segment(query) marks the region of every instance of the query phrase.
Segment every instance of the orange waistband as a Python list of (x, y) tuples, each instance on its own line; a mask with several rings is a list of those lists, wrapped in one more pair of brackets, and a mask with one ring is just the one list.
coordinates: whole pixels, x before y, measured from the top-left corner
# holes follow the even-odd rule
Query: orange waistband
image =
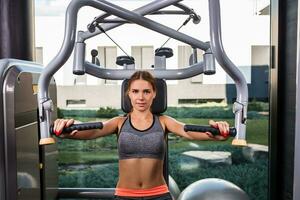
[(164, 185), (159, 186), (147, 189), (135, 189), (117, 188), (115, 190), (115, 195), (120, 196), (136, 197), (149, 196), (159, 195), (161, 194), (168, 193), (169, 191), (168, 187), (165, 183)]

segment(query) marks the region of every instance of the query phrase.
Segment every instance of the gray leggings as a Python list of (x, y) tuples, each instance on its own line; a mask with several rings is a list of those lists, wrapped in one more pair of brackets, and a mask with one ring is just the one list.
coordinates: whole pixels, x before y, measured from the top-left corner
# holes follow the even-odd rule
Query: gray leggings
[(131, 197), (119, 196), (115, 195), (114, 198), (114, 200), (172, 200), (172, 197), (170, 193), (169, 192), (164, 194), (152, 196), (142, 197)]

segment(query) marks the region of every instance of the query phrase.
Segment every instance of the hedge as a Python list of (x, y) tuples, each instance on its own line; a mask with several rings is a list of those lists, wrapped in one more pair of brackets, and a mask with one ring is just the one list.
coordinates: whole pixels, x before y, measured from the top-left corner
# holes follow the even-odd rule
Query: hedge
[[(224, 107), (168, 107), (167, 111), (163, 113), (172, 117), (177, 118), (226, 118), (224, 119), (234, 118), (234, 115), (232, 111), (232, 105)], [(91, 118), (111, 118), (119, 115), (123, 115), (124, 113), (122, 110), (109, 107), (101, 108), (97, 110), (70, 110), (58, 109), (58, 118), (82, 117)], [(266, 105), (262, 106), (261, 103), (253, 103), (249, 104), (249, 108), (246, 116), (250, 119), (254, 119), (266, 117), (264, 115), (260, 114), (261, 110), (266, 112)]]

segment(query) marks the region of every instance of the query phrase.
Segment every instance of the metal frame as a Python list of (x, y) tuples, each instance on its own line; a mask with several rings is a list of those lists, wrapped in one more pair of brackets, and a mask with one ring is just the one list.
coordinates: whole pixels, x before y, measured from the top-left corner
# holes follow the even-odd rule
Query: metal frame
[[(54, 74), (68, 59), (74, 47), (76, 32), (77, 14), (80, 8), (84, 6), (90, 6), (96, 8), (123, 19), (168, 36), (190, 45), (194, 48), (198, 48), (207, 51), (211, 51), (225, 71), (232, 77), (236, 84), (237, 92), (237, 100), (234, 105), (235, 121), (235, 126), (237, 130), (237, 135), (234, 141), (245, 141), (245, 136), (248, 96), (247, 84), (243, 75), (227, 56), (222, 45), (221, 35), (220, 14), (220, 7), (219, 0), (209, 0), (209, 9), (210, 27), (211, 45), (179, 32), (142, 16), (168, 6), (178, 3), (181, 0), (155, 1), (134, 11), (130, 11), (118, 6), (104, 0), (93, 0), (77, 1), (73, 0), (69, 5), (66, 12), (66, 22), (64, 40), (61, 48), (58, 53), (42, 72), (39, 81), (38, 99), (39, 105), (39, 115), (41, 135), (41, 139), (50, 138), (49, 134), (50, 116), (52, 108), (51, 100), (48, 95), (48, 88), (51, 78)], [(97, 77), (104, 77), (108, 79), (122, 79), (126, 78), (132, 74), (134, 70), (122, 70), (121, 73), (117, 70), (99, 70), (98, 66), (92, 64), (84, 61), (85, 46), (84, 41), (89, 38), (101, 32), (90, 34), (79, 30), (77, 42), (81, 48), (76, 48), (75, 55), (80, 55), (75, 58), (75, 63), (79, 64), (82, 69), (86, 68), (88, 73)], [(202, 63), (196, 63), (192, 67), (179, 70), (169, 70), (159, 71), (165, 75), (161, 76), (154, 69), (154, 75), (160, 76), (159, 78), (173, 79), (188, 78), (203, 72)], [(108, 30), (116, 27), (124, 23), (103, 24), (104, 30)], [(182, 74), (188, 74), (183, 76)]]
[[(153, 13), (161, 9), (169, 6), (173, 4), (174, 5), (179, 4), (177, 3), (184, 0), (156, 0), (152, 2), (134, 10), (131, 12), (134, 12), (138, 14), (143, 16), (149, 14)], [(81, 38), (82, 38), (81, 42), (82, 42), (86, 39), (90, 38), (102, 33), (102, 31), (97, 29), (96, 30), (96, 31), (92, 33), (88, 31), (82, 32), (81, 37), (78, 38), (77, 40), (79, 43)], [(123, 21), (122, 23), (117, 23), (103, 24), (102, 27), (105, 31), (107, 31), (117, 27), (121, 25), (123, 25)], [(110, 14), (106, 13), (102, 15), (96, 18), (100, 19), (104, 19), (109, 16), (112, 14)], [(113, 20), (124, 20), (125, 23), (127, 21), (121, 18), (117, 18)]]
[(300, 184), (299, 174), (300, 164), (299, 153), (300, 149), (299, 142), (300, 141), (299, 120), (300, 113), (299, 106), (299, 74), (299, 18), (299, 1), (289, 1), (271, 0), (271, 38), (270, 83), (270, 109), (269, 154), (269, 199), (289, 199), (298, 200), (300, 196), (299, 188)]
[[(154, 12), (149, 12), (148, 10), (148, 15), (193, 15), (192, 18), (194, 18), (196, 24), (200, 22), (201, 18), (201, 17), (196, 14), (193, 9), (192, 9), (188, 7), (183, 4), (179, 3), (175, 3), (174, 6), (179, 8), (182, 10), (161, 10), (155, 11), (156, 10), (157, 10), (154, 4), (151, 8)], [(95, 22), (100, 23), (119, 23), (120, 25), (124, 23), (132, 23), (123, 19), (118, 18), (114, 19), (104, 19), (112, 15), (106, 13), (97, 17), (93, 20), (91, 24)], [(144, 15), (147, 13), (143, 12), (143, 8), (146, 8), (150, 6), (153, 2), (151, 3), (146, 5), (142, 7), (135, 10), (134, 11), (134, 12)], [(96, 30), (95, 29), (96, 33), (88, 31), (85, 32), (86, 36), (89, 36), (86, 38), (90, 38), (90, 36), (88, 35), (98, 34), (102, 33), (101, 30)], [(170, 2), (171, 1), (167, 1), (168, 5)], [(197, 19), (198, 21), (198, 22), (196, 21)], [(89, 23), (88, 27), (90, 25)]]
[(300, 185), (300, 138), (300, 123), (299, 125), (300, 117), (300, 42), (300, 29), (299, 25), (300, 17), (300, 5), (298, 2), (298, 18), (297, 25), (298, 23), (297, 30), (297, 58), (296, 79), (296, 98), (295, 125), (295, 140), (294, 161), (294, 167), (293, 194), (293, 200), (297, 200), (300, 199), (300, 193), (299, 189)]
[(270, 30), (270, 47), (271, 45), (270, 52), (271, 57), (270, 60), (270, 73), (269, 77), (270, 85), (269, 93), (270, 97), (270, 111), (269, 122), (270, 120), (269, 129), (269, 159), (268, 184), (269, 182), (268, 189), (268, 195), (269, 199), (274, 199), (278, 198), (280, 189), (278, 185), (282, 183), (279, 180), (279, 171), (281, 171), (281, 167), (278, 164), (279, 157), (278, 153), (279, 152), (278, 138), (279, 140), (278, 133), (279, 124), (278, 115), (278, 85), (278, 62), (279, 52), (278, 54), (279, 48), (279, 35), (282, 31), (279, 31), (279, 0), (271, 0), (270, 9), (270, 13), (271, 17), (270, 21), (271, 25)]
[[(203, 73), (204, 71), (204, 62), (201, 62), (196, 64), (192, 65), (188, 68), (184, 69), (170, 69), (166, 70), (162, 69), (154, 69), (152, 74), (153, 74), (155, 78), (170, 80), (177, 80), (189, 78)], [(130, 78), (130, 76), (136, 71), (133, 69), (129, 70), (117, 69), (108, 69), (100, 68), (96, 65), (89, 62), (85, 62), (84, 65), (87, 74), (89, 74), (96, 77), (104, 79), (117, 80), (121, 80)]]
[(3, 123), (3, 134), (1, 134), (0, 142), (3, 144), (0, 159), (0, 173), (1, 177), (0, 188), (0, 199), (17, 199), (17, 162), (16, 139), (15, 129), (16, 127), (15, 120), (10, 119), (14, 119), (15, 105), (14, 107), (15, 99), (15, 86), (17, 78), (20, 74), (24, 72), (35, 73), (40, 73), (42, 70), (42, 66), (32, 62), (19, 60), (15, 59), (0, 59), (0, 66), (1, 86), (3, 95), (1, 101), (0, 99), (2, 112), (1, 119), (1, 123)]
[(41, 140), (48, 140), (50, 137), (49, 129), (51, 120), (51, 113), (53, 109), (52, 101), (48, 95), (48, 89), (51, 78), (67, 60), (70, 56), (75, 45), (74, 60), (74, 73), (79, 74), (87, 73), (96, 77), (107, 79), (122, 80), (130, 77), (135, 70), (129, 69), (118, 70), (108, 69), (102, 69), (96, 65), (85, 61), (85, 40), (101, 33), (101, 30), (96, 30), (92, 33), (88, 32), (78, 31), (76, 45), (75, 44), (77, 17), (79, 9), (84, 6), (90, 6), (107, 13), (99, 17), (103, 19), (111, 15), (120, 17), (113, 20), (117, 23), (109, 23), (101, 24), (102, 30), (106, 31), (117, 27), (127, 22), (134, 23), (185, 43), (191, 45), (194, 49), (198, 48), (206, 51), (204, 62), (195, 63), (188, 67), (183, 69), (171, 70), (163, 69), (154, 69), (153, 73), (156, 78), (171, 79), (183, 79), (192, 77), (202, 73), (211, 74), (214, 70), (214, 56), (220, 64), (236, 83), (237, 95), (237, 99), (234, 105), (235, 123), (235, 127), (237, 130), (237, 135), (233, 142), (235, 144), (246, 144), (245, 137), (248, 96), (248, 90), (246, 81), (243, 75), (231, 61), (226, 54), (223, 47), (221, 37), (220, 12), (220, 7), (219, 0), (209, 0), (209, 8), (210, 30), (211, 43), (203, 42), (187, 35), (176, 31), (168, 27), (147, 18), (143, 17), (143, 15), (151, 14), (171, 5), (175, 5), (187, 12), (191, 11), (182, 5), (177, 3), (182, 0), (157, 0), (150, 3), (133, 11), (128, 10), (113, 4), (104, 0), (73, 0), (69, 5), (66, 12), (65, 32), (62, 47), (58, 53), (44, 69), (39, 79), (38, 86), (38, 100), (40, 128), (40, 136)]
[(237, 97), (234, 106), (233, 110), (235, 114), (235, 127), (237, 130), (237, 134), (236, 138), (237, 144), (239, 140), (245, 140), (246, 136), (246, 124), (247, 114), (248, 94), (248, 90), (247, 83), (244, 76), (240, 71), (228, 57), (223, 47), (221, 33), (220, 7), (219, 0), (209, 0), (209, 5), (210, 27), (211, 47), (213, 54), (216, 58), (218, 62), (226, 72), (234, 81), (236, 86), (237, 92)]
[(115, 188), (59, 188), (58, 194), (58, 198), (72, 198), (76, 197), (77, 198), (111, 198), (113, 197), (115, 192)]

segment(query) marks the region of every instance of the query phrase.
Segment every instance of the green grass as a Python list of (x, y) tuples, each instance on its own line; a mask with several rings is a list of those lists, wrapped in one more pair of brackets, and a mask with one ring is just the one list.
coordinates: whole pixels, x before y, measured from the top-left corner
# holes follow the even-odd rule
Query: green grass
[(118, 160), (118, 156), (116, 150), (109, 150), (111, 151), (93, 152), (84, 152), (60, 151), (58, 160), (60, 165), (80, 164), (100, 164), (117, 162)]

